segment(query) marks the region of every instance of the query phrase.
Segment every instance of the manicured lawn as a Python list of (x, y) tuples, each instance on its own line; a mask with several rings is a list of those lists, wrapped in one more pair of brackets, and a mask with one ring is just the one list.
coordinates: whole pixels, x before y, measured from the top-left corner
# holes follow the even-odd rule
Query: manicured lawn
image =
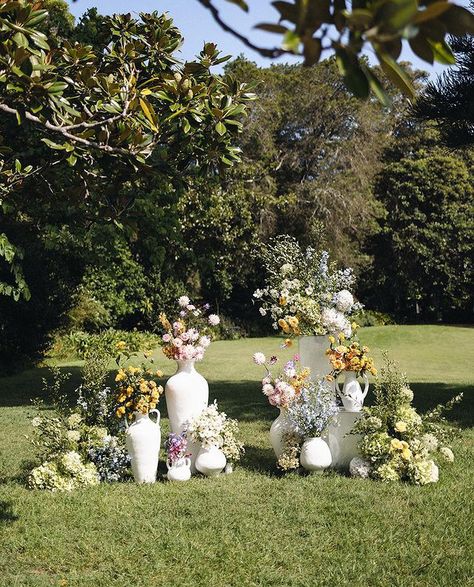
[[(247, 450), (245, 460), (233, 475), (214, 479), (195, 478), (182, 485), (159, 482), (148, 487), (131, 484), (104, 485), (65, 495), (28, 491), (21, 482), (21, 464), (33, 455), (25, 434), (30, 433), (28, 400), (40, 393), (43, 368), (0, 380), (0, 541), (0, 585), (7, 587), (57, 585), (82, 587), (199, 586), (249, 586), (302, 587), (327, 586), (463, 587), (474, 584), (472, 547), (473, 439), (474, 328), (437, 326), (398, 326), (367, 329), (361, 335), (372, 348), (387, 349), (392, 357), (400, 361), (413, 384), (416, 406), (423, 410), (464, 390), (466, 399), (450, 416), (462, 430), (455, 443), (456, 463), (442, 467), (439, 484), (422, 488), (352, 479), (332, 473), (319, 477), (282, 476), (276, 471), (267, 432), (277, 412), (267, 405), (259, 389), (260, 369), (251, 363), (252, 352), (278, 353), (279, 340), (270, 338), (214, 343), (199, 370), (210, 382), (211, 395), (230, 416), (239, 418)], [(80, 363), (63, 365), (74, 374), (71, 384), (78, 381)], [(169, 376), (174, 366), (155, 354)]]

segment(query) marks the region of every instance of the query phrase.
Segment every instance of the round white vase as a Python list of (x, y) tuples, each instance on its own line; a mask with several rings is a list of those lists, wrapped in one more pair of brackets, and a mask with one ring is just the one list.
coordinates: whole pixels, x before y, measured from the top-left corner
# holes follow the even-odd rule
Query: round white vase
[(197, 470), (207, 477), (214, 477), (220, 474), (224, 469), (226, 465), (226, 458), (223, 452), (216, 446), (212, 446), (208, 448), (201, 447), (197, 456), (195, 464)]
[[(138, 412), (134, 412), (134, 422), (126, 428), (126, 447), (131, 460), (131, 466), (134, 478), (137, 483), (155, 483), (158, 465), (161, 440), (160, 417), (160, 412), (155, 409), (146, 414)], [(157, 418), (156, 423), (151, 420), (149, 415), (155, 412)]]
[(270, 434), (270, 441), (277, 459), (278, 460), (283, 453), (285, 449), (284, 434), (292, 432), (292, 426), (288, 419), (287, 408), (280, 408), (280, 413), (271, 426), (269, 434)]
[(364, 372), (362, 376), (365, 382), (364, 392), (362, 389), (357, 379), (357, 374), (353, 371), (344, 371), (345, 377), (342, 391), (337, 381), (337, 385), (338, 393), (347, 412), (360, 412), (362, 409), (364, 401), (369, 389), (369, 384), (367, 375)]
[[(188, 421), (200, 415), (207, 406), (209, 398), (209, 387), (207, 382), (204, 377), (197, 372), (193, 360), (187, 361), (177, 361), (177, 371), (167, 382), (165, 388), (165, 396), (170, 425), (171, 432), (175, 434), (182, 434)], [(191, 461), (191, 471), (196, 472), (195, 461), (200, 447), (200, 443), (195, 443), (188, 439), (187, 451), (190, 455)]]
[(332, 461), (331, 452), (327, 443), (321, 437), (314, 437), (306, 440), (305, 441), (302, 446), (300, 456), (300, 462), (303, 468), (313, 473), (321, 473), (331, 465)]
[(321, 335), (319, 336), (301, 336), (299, 339), (299, 351), (301, 366), (310, 368), (311, 374), (311, 379), (315, 381), (324, 379), (330, 372), (331, 368), (326, 351), (329, 346), (327, 336)]
[(171, 481), (188, 481), (191, 477), (191, 462), (188, 457), (184, 457), (179, 459), (171, 465), (168, 460), (166, 464), (168, 469), (167, 475), (167, 479)]

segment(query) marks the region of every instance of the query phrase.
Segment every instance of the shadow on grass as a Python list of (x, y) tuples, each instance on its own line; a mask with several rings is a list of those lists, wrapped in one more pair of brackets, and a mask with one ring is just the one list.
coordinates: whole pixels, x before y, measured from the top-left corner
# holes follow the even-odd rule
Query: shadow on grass
[(12, 502), (3, 500), (0, 500), (0, 524), (11, 524), (19, 520), (19, 516), (14, 513), (13, 506)]
[[(261, 391), (260, 382), (255, 380), (229, 381), (210, 381), (210, 401), (217, 399), (220, 407), (231, 417), (243, 422), (250, 422), (261, 421), (270, 422), (277, 417), (277, 411), (269, 406)], [(463, 401), (447, 414), (448, 419), (462, 427), (470, 427), (474, 425), (474, 394), (471, 386), (452, 383), (415, 383), (411, 384), (415, 394), (414, 406), (423, 413), (440, 403), (444, 403), (459, 393), (464, 393)], [(33, 398), (40, 397), (47, 403), (49, 398), (45, 395), (42, 382), (43, 378), (51, 380), (51, 373), (47, 366), (29, 370), (19, 374), (0, 379), (0, 407), (7, 407), (28, 406)], [(65, 384), (65, 391), (71, 399), (72, 404), (75, 400), (74, 391), (79, 385), (81, 380), (81, 368), (77, 366), (71, 367), (62, 367), (61, 371), (72, 374)], [(167, 417), (166, 404), (163, 398), (159, 405), (163, 417)], [(111, 372), (108, 384), (113, 385), (113, 373)], [(373, 396), (369, 393), (368, 404), (373, 401)]]

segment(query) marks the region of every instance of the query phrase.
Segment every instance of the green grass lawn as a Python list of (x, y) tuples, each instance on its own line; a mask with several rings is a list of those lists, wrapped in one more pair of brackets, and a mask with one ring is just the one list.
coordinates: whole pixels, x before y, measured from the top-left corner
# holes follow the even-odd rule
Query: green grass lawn
[[(269, 426), (278, 413), (266, 403), (259, 386), (262, 371), (250, 361), (253, 352), (278, 353), (279, 339), (272, 338), (213, 343), (199, 370), (209, 380), (211, 400), (217, 398), (222, 409), (239, 420), (248, 453), (235, 474), (215, 479), (195, 478), (183, 485), (160, 482), (147, 486), (128, 484), (103, 485), (67, 494), (53, 494), (27, 490), (21, 482), (21, 464), (33, 456), (26, 435), (31, 433), (29, 399), (39, 395), (46, 369), (37, 369), (0, 380), (0, 541), (0, 585), (7, 587), (56, 585), (84, 587), (221, 586), (373, 586), (388, 587), (437, 586), (462, 587), (474, 585), (472, 523), (473, 474), (472, 470), (474, 329), (465, 327), (425, 326), (391, 326), (363, 330), (362, 336), (379, 358), (382, 348), (400, 362), (413, 384), (416, 405), (423, 411), (463, 390), (466, 399), (450, 416), (462, 431), (454, 446), (456, 463), (442, 467), (439, 484), (420, 488), (349, 478), (333, 473), (319, 477), (281, 476), (276, 470), (268, 436)], [(71, 385), (78, 382), (80, 363), (69, 363), (63, 366), (74, 373)], [(173, 374), (173, 365), (155, 353), (167, 376)], [(163, 436), (167, 430), (167, 420), (163, 419)]]

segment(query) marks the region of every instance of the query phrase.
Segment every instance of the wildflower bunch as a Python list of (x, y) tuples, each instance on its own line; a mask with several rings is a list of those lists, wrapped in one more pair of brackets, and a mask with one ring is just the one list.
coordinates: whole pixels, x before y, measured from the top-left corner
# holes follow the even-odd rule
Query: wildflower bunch
[(442, 413), (461, 400), (460, 395), (443, 406), (439, 406), (424, 416), (420, 415), (412, 405), (413, 393), (404, 375), (400, 374), (396, 365), (385, 357), (386, 364), (381, 373), (381, 378), (375, 382), (375, 402), (373, 406), (364, 408), (361, 417), (352, 431), (362, 435), (359, 447), (369, 469), (371, 477), (387, 482), (404, 480), (417, 485), (423, 485), (437, 481), (439, 476), (438, 465), (441, 460), (452, 462), (455, 457), (451, 449), (446, 443), (450, 436), (446, 427), (440, 425)]
[(345, 333), (339, 333), (337, 339), (333, 336), (329, 336), (330, 347), (326, 350), (326, 354), (332, 367), (332, 371), (330, 375), (331, 379), (343, 371), (352, 371), (359, 375), (369, 373), (375, 376), (377, 372), (373, 358), (369, 356), (370, 348), (361, 344), (356, 334), (357, 325), (353, 322), (353, 335), (346, 341)]
[(159, 317), (163, 329), (162, 342), (163, 352), (167, 358), (177, 360), (202, 360), (206, 350), (211, 342), (211, 335), (213, 331), (220, 323), (220, 317), (215, 314), (208, 314), (210, 306), (206, 304), (200, 307), (192, 304), (188, 296), (181, 296), (178, 300), (179, 314), (171, 321), (163, 312)]
[(355, 301), (351, 292), (355, 279), (351, 269), (337, 270), (334, 266), (329, 264), (329, 254), (324, 251), (319, 254), (312, 248), (302, 249), (296, 240), (284, 234), (276, 238), (263, 250), (262, 257), (268, 275), (268, 284), (262, 289), (257, 289), (252, 296), (260, 303), (260, 315), (271, 317), (273, 328), (291, 336), (328, 334), (343, 331), (348, 337), (352, 331), (348, 316), (360, 310), (362, 306)]
[(288, 420), (296, 434), (305, 439), (321, 436), (326, 429), (332, 417), (337, 413), (338, 409), (331, 391), (322, 381), (314, 382), (310, 381), (302, 390), (295, 400), (288, 406)]
[(171, 465), (175, 464), (177, 462), (181, 459), (187, 456), (186, 449), (187, 451), (187, 441), (186, 434), (178, 434), (170, 433), (167, 439), (165, 444), (165, 448), (167, 452), (167, 459)]

